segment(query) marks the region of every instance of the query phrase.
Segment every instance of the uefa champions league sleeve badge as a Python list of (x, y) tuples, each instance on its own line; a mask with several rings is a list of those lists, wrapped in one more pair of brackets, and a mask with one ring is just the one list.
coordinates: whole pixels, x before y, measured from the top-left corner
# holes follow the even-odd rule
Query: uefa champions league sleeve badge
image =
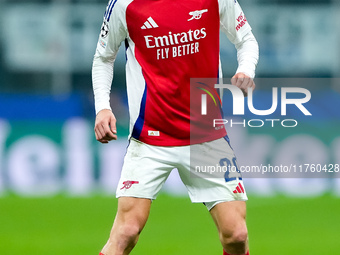
[(109, 32), (109, 26), (108, 22), (104, 20), (103, 24), (102, 25), (100, 34), (102, 38), (106, 38)]

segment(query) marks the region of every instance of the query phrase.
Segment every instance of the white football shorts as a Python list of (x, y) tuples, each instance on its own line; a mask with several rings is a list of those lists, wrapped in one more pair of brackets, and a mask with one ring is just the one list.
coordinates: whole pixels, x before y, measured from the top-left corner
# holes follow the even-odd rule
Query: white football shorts
[(170, 147), (156, 146), (145, 144), (135, 139), (131, 138), (125, 157), (120, 179), (118, 185), (116, 195), (118, 197), (130, 197), (145, 198), (155, 200), (164, 183), (173, 169), (177, 168), (181, 179), (188, 191), (190, 198), (193, 203), (204, 203), (210, 211), (217, 203), (228, 201), (244, 201), (248, 199), (246, 193), (243, 183), (241, 174), (238, 167), (235, 155), (230, 145), (228, 137), (212, 141), (194, 145)]

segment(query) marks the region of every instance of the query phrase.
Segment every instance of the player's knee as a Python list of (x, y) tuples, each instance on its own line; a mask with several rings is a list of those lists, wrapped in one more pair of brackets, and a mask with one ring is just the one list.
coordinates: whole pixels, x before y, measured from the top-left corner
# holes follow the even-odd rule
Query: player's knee
[(235, 246), (235, 248), (237, 247), (241, 249), (246, 246), (246, 245), (248, 238), (248, 232), (246, 227), (242, 227), (242, 228), (235, 229), (235, 230), (231, 232), (229, 231), (222, 232), (220, 233), (221, 239), (223, 246)]
[(242, 244), (247, 242), (248, 238), (248, 232), (246, 228), (244, 228), (242, 229), (236, 230), (233, 234), (231, 240), (232, 243), (237, 243)]
[(119, 228), (119, 235), (124, 238), (129, 239), (135, 239), (140, 234), (141, 230), (141, 229), (138, 223), (136, 222), (127, 222), (129, 223), (122, 224)]
[(111, 231), (110, 238), (112, 240), (117, 239), (115, 240), (119, 240), (122, 244), (127, 245), (132, 242), (138, 237), (141, 231), (141, 230), (138, 223), (133, 221), (128, 221), (130, 222), (123, 222), (115, 223), (114, 226)]

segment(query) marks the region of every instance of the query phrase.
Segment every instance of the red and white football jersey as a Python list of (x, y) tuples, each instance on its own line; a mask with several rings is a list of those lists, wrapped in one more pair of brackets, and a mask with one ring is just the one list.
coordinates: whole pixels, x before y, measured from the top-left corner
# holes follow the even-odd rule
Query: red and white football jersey
[[(190, 78), (221, 78), (221, 71), (219, 57), (219, 34), (220, 28), (226, 33), (230, 41), (235, 44), (241, 41), (244, 35), (248, 33), (251, 29), (239, 5), (236, 0), (111, 0), (107, 7), (97, 47), (96, 54), (103, 62), (114, 59), (121, 43), (125, 41), (127, 62), (126, 66), (127, 88), (130, 117), (130, 136), (148, 144), (160, 146), (179, 146), (205, 142), (217, 139), (226, 135), (225, 128), (214, 129), (212, 119), (223, 119), (220, 107), (214, 107), (215, 101), (208, 100), (208, 116), (201, 115), (200, 98), (194, 105), (198, 107), (190, 107), (190, 95), (193, 91), (190, 87)], [(214, 90), (214, 84), (208, 84), (206, 90)], [(198, 124), (193, 128), (192, 123)]]

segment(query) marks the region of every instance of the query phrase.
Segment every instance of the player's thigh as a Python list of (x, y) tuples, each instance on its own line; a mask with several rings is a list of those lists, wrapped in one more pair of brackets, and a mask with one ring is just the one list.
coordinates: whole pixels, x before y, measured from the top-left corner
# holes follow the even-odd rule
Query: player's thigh
[(150, 211), (151, 203), (150, 199), (130, 197), (119, 197), (118, 200), (118, 207), (115, 221), (114, 226), (117, 225), (130, 225), (142, 229), (145, 225), (147, 221)]
[(246, 201), (230, 201), (228, 202), (223, 202), (219, 203), (213, 207), (210, 211), (210, 213), (220, 233), (226, 236), (233, 236), (236, 232), (241, 233), (247, 233), (246, 222)]

